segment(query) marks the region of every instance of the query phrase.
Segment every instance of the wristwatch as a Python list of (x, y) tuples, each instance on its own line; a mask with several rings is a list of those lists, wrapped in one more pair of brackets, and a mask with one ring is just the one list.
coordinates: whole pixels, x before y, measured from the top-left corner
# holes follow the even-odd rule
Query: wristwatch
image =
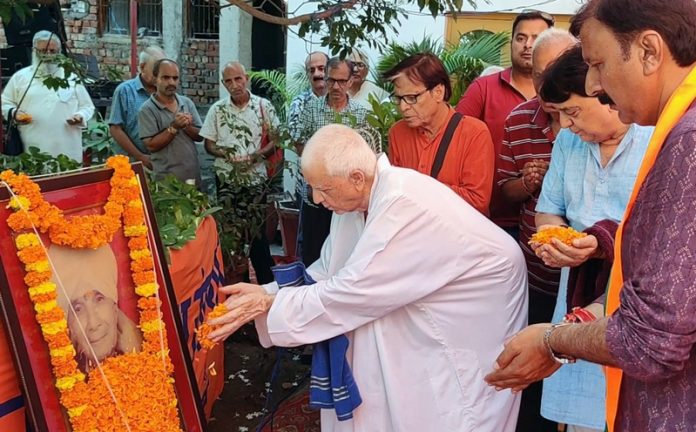
[(167, 132), (168, 132), (173, 135), (177, 135), (179, 131), (180, 130), (175, 127), (170, 125), (166, 128)]
[(543, 336), (543, 340), (544, 344), (548, 350), (549, 354), (553, 359), (555, 361), (560, 364), (571, 364), (576, 362), (576, 359), (572, 357), (561, 355), (556, 354), (551, 347), (550, 342), (550, 338), (553, 331), (557, 328), (575, 324), (573, 323), (562, 322), (562, 323), (553, 324), (552, 326), (546, 329)]

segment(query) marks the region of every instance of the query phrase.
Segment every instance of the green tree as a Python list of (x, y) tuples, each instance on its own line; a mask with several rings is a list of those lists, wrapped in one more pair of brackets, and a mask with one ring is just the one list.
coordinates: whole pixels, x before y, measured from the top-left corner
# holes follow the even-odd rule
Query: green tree
[[(283, 26), (299, 25), (298, 33), (301, 38), (309, 34), (319, 34), (322, 45), (328, 47), (332, 54), (344, 56), (359, 42), (363, 42), (372, 48), (381, 47), (387, 36), (387, 30), (396, 30), (406, 16), (405, 6), (416, 5), (422, 11), (426, 11), (434, 17), (449, 12), (460, 12), (464, 4), (464, 0), (306, 0), (304, 4), (312, 4), (316, 6), (315, 12), (303, 14), (285, 14), (285, 10), (278, 10), (279, 16), (267, 13), (262, 9), (265, 2), (251, 2), (247, 0), (227, 0), (231, 6), (235, 6), (256, 18), (266, 22)], [(472, 7), (476, 7), (476, 0), (466, 0)]]

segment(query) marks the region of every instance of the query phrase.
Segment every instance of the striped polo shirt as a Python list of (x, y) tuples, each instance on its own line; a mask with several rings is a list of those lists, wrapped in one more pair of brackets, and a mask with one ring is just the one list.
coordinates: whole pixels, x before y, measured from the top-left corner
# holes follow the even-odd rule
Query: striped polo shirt
[[(548, 114), (543, 111), (536, 97), (517, 106), (506, 119), (501, 149), (498, 159), (496, 177), (497, 185), (502, 186), (505, 182), (522, 177), (521, 171), (525, 164), (534, 160), (550, 161), (552, 148), (555, 137), (551, 128)], [(528, 199), (522, 203), (519, 218), (520, 237), (519, 241), (527, 263), (529, 288), (553, 295), (557, 293), (560, 274), (560, 270), (547, 267), (534, 253), (528, 245), (528, 241), (536, 231), (535, 221), (536, 209), (540, 188)]]

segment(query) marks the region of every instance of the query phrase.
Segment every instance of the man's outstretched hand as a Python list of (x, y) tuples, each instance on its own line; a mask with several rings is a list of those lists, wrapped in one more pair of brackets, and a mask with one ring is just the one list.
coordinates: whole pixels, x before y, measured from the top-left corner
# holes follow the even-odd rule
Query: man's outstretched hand
[(487, 383), (499, 390), (510, 388), (514, 392), (521, 391), (532, 383), (547, 377), (554, 373), (561, 366), (551, 356), (543, 341), (544, 332), (551, 324), (535, 324), (524, 329), (511, 338), (505, 343), (503, 352), (496, 358), (495, 370), (484, 378)]
[(225, 339), (243, 325), (269, 310), (273, 302), (274, 296), (267, 293), (261, 286), (247, 283), (240, 283), (223, 287), (219, 291), (229, 295), (228, 299), (224, 302), (229, 312), (222, 316), (208, 321), (208, 325), (219, 326), (216, 330), (210, 333), (209, 338), (214, 342), (219, 342)]

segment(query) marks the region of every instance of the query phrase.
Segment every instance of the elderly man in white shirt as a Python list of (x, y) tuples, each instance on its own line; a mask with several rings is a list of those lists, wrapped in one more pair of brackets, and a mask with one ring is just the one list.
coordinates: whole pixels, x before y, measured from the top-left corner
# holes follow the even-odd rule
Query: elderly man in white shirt
[(331, 229), (320, 259), (307, 269), (315, 284), (278, 290), (276, 283), (264, 285), (239, 284), (223, 288), (230, 296), (226, 303), (229, 313), (209, 323), (221, 326), (210, 336), (219, 342), (251, 319), (255, 319), (262, 345), (292, 346), (315, 343), (345, 334), (350, 342), (346, 357), (363, 400), (349, 420), (339, 422), (333, 410), (321, 410), (322, 431), (439, 431), (512, 432), (515, 428), (520, 396), (488, 388), (482, 377), (493, 369), (495, 359), (505, 340), (524, 327), (527, 319), (526, 272), (524, 257), (512, 238), (440, 182), (415, 171), (391, 166), (385, 156), (377, 157), (358, 133), (343, 125), (328, 125), (319, 130), (306, 145), (301, 162), (305, 178), (312, 187), (314, 201), (334, 211)]
[[(87, 91), (83, 85), (69, 77), (69, 87), (53, 90), (43, 85), (46, 78), (65, 78), (65, 71), (57, 64), (57, 57), (61, 51), (61, 43), (57, 35), (45, 30), (36, 33), (33, 40), (32, 65), (19, 70), (11, 77), (2, 94), (2, 118), (7, 118), (11, 111), (16, 120), (25, 151), (30, 147), (36, 147), (54, 157), (63, 154), (81, 163), (83, 154), (82, 139), (82, 128), (86, 127), (86, 123), (93, 115), (95, 108)], [(20, 112), (29, 116), (17, 116)]]

